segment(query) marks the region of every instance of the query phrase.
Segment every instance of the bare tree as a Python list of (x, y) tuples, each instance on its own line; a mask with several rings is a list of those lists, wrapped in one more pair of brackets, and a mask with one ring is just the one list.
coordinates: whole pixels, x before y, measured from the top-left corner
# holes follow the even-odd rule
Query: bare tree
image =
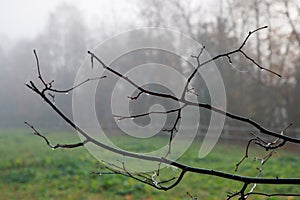
[[(126, 82), (139, 91), (136, 96), (127, 97), (133, 101), (140, 98), (142, 94), (163, 98), (168, 101), (175, 101), (180, 103), (179, 107), (174, 109), (161, 112), (146, 112), (138, 115), (120, 116), (113, 116), (120, 120), (130, 120), (154, 114), (167, 115), (165, 114), (173, 113), (177, 116), (171, 129), (166, 130), (169, 134), (169, 148), (167, 153), (158, 157), (144, 155), (121, 150), (107, 145), (101, 141), (96, 140), (76, 124), (59, 109), (53, 102), (54, 94), (70, 92), (84, 84), (91, 81), (107, 78), (106, 76), (90, 78), (68, 89), (63, 90), (55, 88), (53, 80), (47, 81), (42, 74), (42, 71), (36, 51), (34, 50), (37, 68), (37, 74), (41, 87), (36, 83), (31, 81), (25, 85), (43, 99), (64, 121), (81, 134), (85, 139), (81, 142), (69, 144), (60, 144), (52, 145), (49, 140), (32, 125), (27, 122), (24, 122), (33, 130), (34, 134), (42, 138), (51, 149), (64, 148), (75, 148), (84, 146), (90, 143), (107, 150), (126, 157), (149, 161), (157, 164), (157, 170), (149, 173), (131, 171), (126, 166), (125, 162), (120, 161), (119, 165), (103, 161), (104, 166), (101, 172), (93, 172), (96, 174), (117, 174), (132, 178), (139, 182), (149, 185), (159, 190), (169, 190), (175, 187), (181, 182), (183, 177), (188, 173), (193, 173), (199, 175), (207, 175), (235, 181), (243, 184), (239, 191), (228, 194), (227, 199), (231, 199), (234, 197), (239, 197), (239, 199), (247, 199), (247, 197), (256, 195), (265, 196), (300, 196), (300, 194), (272, 193), (256, 192), (256, 186), (261, 184), (272, 185), (277, 184), (299, 186), (300, 182), (300, 178), (295, 177), (287, 178), (265, 178), (261, 176), (264, 164), (271, 158), (275, 151), (290, 143), (300, 145), (300, 138), (292, 137), (288, 135), (288, 129), (290, 125), (277, 132), (267, 129), (257, 122), (249, 118), (231, 113), (206, 103), (196, 102), (189, 101), (186, 96), (190, 91), (190, 85), (199, 69), (219, 59), (227, 59), (229, 63), (233, 63), (232, 56), (239, 54), (259, 69), (266, 73), (270, 73), (280, 79), (280, 74), (265, 67), (256, 61), (244, 51), (244, 47), (252, 35), (263, 29), (268, 28), (264, 26), (249, 32), (238, 48), (215, 56), (203, 62), (200, 61), (204, 48), (200, 49), (198, 55), (191, 55), (197, 62), (197, 67), (190, 74), (187, 80), (184, 84), (184, 90), (180, 96), (154, 91), (143, 87), (139, 85), (132, 79), (125, 76), (112, 67), (103, 62), (95, 53), (88, 51), (91, 61), (92, 68), (95, 63), (100, 64), (105, 70)], [(250, 149), (250, 145), (253, 144), (267, 151), (266, 155), (260, 159), (260, 163), (257, 175), (253, 177), (248, 177), (216, 170), (191, 166), (168, 158), (168, 156), (172, 151), (172, 143), (175, 132), (176, 133), (178, 124), (182, 117), (182, 111), (188, 106), (206, 109), (212, 112), (215, 112), (237, 121), (253, 126), (261, 134), (256, 134), (252, 133), (253, 138), (249, 140), (245, 150), (245, 154), (235, 166), (236, 172), (248, 156)], [(179, 176), (168, 178), (161, 178), (160, 169), (161, 163), (179, 169)], [(187, 194), (192, 199), (196, 199), (191, 194)], [(268, 140), (263, 136), (269, 136)]]

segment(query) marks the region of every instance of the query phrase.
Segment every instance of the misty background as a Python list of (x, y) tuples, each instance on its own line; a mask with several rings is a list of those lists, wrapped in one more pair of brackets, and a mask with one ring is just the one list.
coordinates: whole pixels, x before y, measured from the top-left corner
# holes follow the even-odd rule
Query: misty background
[[(247, 2), (236, 0), (194, 1), (173, 0), (161, 1), (157, 0), (143, 1), (132, 0), (128, 1), (63, 1), (59, 0), (51, 1), (15, 1), (2, 2), (0, 22), (0, 59), (1, 63), (0, 92), (0, 128), (23, 128), (25, 120), (41, 128), (66, 128), (64, 122), (37, 96), (25, 87), (25, 83), (36, 78), (37, 75), (34, 56), (32, 50), (37, 49), (43, 75), (49, 80), (55, 80), (55, 87), (64, 89), (72, 87), (77, 70), (87, 55), (87, 50), (91, 50), (100, 42), (124, 31), (130, 30), (141, 27), (165, 27), (180, 31), (206, 46), (206, 50), (213, 56), (238, 48), (250, 30), (267, 25), (269, 28), (259, 32), (250, 38), (245, 49), (248, 54), (264, 67), (282, 74), (282, 79), (259, 69), (239, 55), (231, 56), (232, 64), (226, 59), (219, 59), (216, 63), (222, 75), (226, 90), (228, 111), (239, 115), (246, 116), (259, 122), (266, 127), (283, 129), (292, 121), (294, 130), (300, 127), (300, 109), (298, 105), (300, 101), (300, 6), (298, 1), (290, 1), (252, 0)], [(71, 94), (62, 94), (55, 97), (56, 104), (72, 118), (72, 103)], [(204, 84), (194, 84), (195, 91), (201, 95), (202, 100), (209, 102), (209, 95)], [(99, 107), (102, 118), (107, 120), (107, 126), (111, 127), (113, 118), (110, 113), (103, 113)], [(207, 111), (201, 110), (201, 123), (207, 124), (211, 113)], [(122, 61), (128, 65), (139, 63), (139, 57), (129, 57)], [(232, 126), (246, 126), (235, 121), (227, 120), (225, 125)], [(115, 49), (120, 45), (136, 42), (136, 38), (132, 37), (122, 44), (115, 44)], [(110, 92), (112, 80), (107, 78), (103, 83)], [(174, 63), (175, 67), (182, 63)], [(164, 60), (163, 56), (156, 59)]]

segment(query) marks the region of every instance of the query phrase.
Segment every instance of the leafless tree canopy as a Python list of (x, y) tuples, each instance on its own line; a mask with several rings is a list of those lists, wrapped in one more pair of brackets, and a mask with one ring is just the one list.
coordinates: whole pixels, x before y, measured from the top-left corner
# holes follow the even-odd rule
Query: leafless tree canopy
[[(160, 157), (156, 157), (133, 153), (114, 148), (103, 143), (95, 139), (83, 130), (58, 108), (54, 103), (56, 95), (63, 93), (75, 91), (78, 87), (91, 81), (102, 79), (104, 81), (110, 77), (105, 76), (89, 78), (71, 88), (62, 90), (55, 87), (54, 80), (48, 81), (43, 74), (43, 68), (40, 64), (39, 57), (34, 49), (34, 53), (36, 61), (38, 82), (29, 81), (26, 86), (45, 101), (62, 119), (85, 138), (82, 142), (71, 144), (60, 144), (52, 145), (49, 140), (32, 125), (27, 122), (25, 122), (34, 132), (34, 134), (42, 138), (51, 149), (64, 148), (74, 148), (81, 147), (91, 142), (96, 146), (124, 156), (145, 160), (157, 163), (157, 170), (149, 173), (136, 172), (131, 171), (126, 167), (126, 163), (122, 161), (117, 165), (103, 160), (103, 169), (99, 172), (92, 172), (96, 174), (119, 174), (131, 178), (160, 190), (168, 190), (175, 187), (181, 182), (186, 173), (194, 173), (198, 175), (205, 175), (214, 176), (243, 183), (239, 191), (228, 194), (227, 200), (237, 196), (241, 199), (245, 199), (249, 196), (253, 195), (272, 196), (299, 196), (299, 194), (293, 194), (277, 193), (271, 194), (256, 192), (256, 186), (260, 184), (289, 184), (297, 187), (300, 183), (300, 178), (292, 177), (294, 178), (265, 178), (260, 176), (264, 165), (271, 158), (275, 151), (290, 143), (300, 145), (300, 138), (294, 137), (288, 134), (291, 124), (283, 128), (281, 132), (272, 131), (266, 128), (256, 121), (250, 118), (231, 113), (206, 103), (189, 101), (186, 97), (187, 93), (191, 92), (190, 84), (194, 79), (196, 74), (201, 67), (205, 67), (209, 63), (222, 59), (226, 59), (230, 63), (234, 63), (233, 57), (237, 55), (241, 56), (251, 63), (253, 67), (263, 71), (263, 74), (267, 73), (274, 77), (273, 79), (280, 79), (281, 75), (278, 71), (266, 67), (244, 51), (246, 44), (250, 43), (251, 38), (257, 34), (263, 29), (267, 29), (266, 25), (249, 32), (239, 46), (235, 49), (217, 55), (208, 60), (201, 62), (200, 61), (204, 47), (192, 56), (197, 62), (197, 67), (190, 74), (187, 80), (184, 84), (184, 90), (180, 97), (170, 94), (162, 93), (145, 88), (137, 84), (134, 80), (124, 75), (117, 70), (103, 62), (95, 53), (88, 51), (91, 61), (91, 67), (95, 68), (96, 63), (102, 67), (108, 72), (125, 81), (139, 91), (135, 96), (127, 97), (132, 101), (139, 99), (142, 94), (163, 98), (167, 100), (179, 102), (181, 106), (175, 109), (169, 110), (162, 112), (147, 112), (136, 115), (124, 116), (113, 116), (120, 120), (130, 120), (154, 114), (165, 115), (171, 113), (176, 113), (176, 119), (170, 129), (163, 130), (169, 133), (169, 148), (168, 152)], [(260, 134), (251, 133), (253, 137), (248, 142), (245, 148), (245, 154), (235, 166), (235, 171), (238, 171), (239, 167), (248, 156), (251, 144), (266, 150), (265, 156), (260, 159), (260, 164), (258, 167), (258, 174), (254, 177), (247, 177), (221, 171), (190, 166), (167, 158), (172, 152), (172, 143), (174, 134), (176, 133), (178, 124), (182, 117), (180, 113), (188, 106), (206, 109), (212, 112), (216, 112), (232, 119), (254, 127)], [(160, 178), (160, 168), (161, 164), (165, 164), (169, 166), (177, 168), (181, 171), (178, 176), (169, 178)], [(264, 135), (270, 136), (268, 140), (265, 139)], [(187, 193), (192, 199), (194, 198), (191, 194)]]
[[(93, 18), (88, 20), (76, 4), (64, 3), (58, 6), (49, 16), (44, 28), (34, 37), (21, 39), (10, 44), (6, 37), (0, 34), (1, 85), (0, 90), (0, 128), (23, 128), (25, 118), (27, 127), (52, 150), (61, 149), (83, 148), (92, 145), (101, 151), (105, 150), (129, 158), (146, 161), (156, 166), (156, 170), (148, 173), (131, 170), (128, 164), (122, 160), (111, 161), (101, 160), (101, 170), (92, 173), (108, 175), (116, 174), (128, 177), (162, 191), (177, 187), (186, 175), (218, 177), (242, 185), (238, 190), (227, 194), (227, 199), (236, 198), (245, 199), (250, 196), (256, 197), (299, 196), (299, 194), (276, 191), (272, 193), (261, 191), (260, 184), (271, 188), (275, 185), (286, 185), (298, 192), (300, 182), (298, 173), (291, 177), (274, 177), (264, 177), (267, 168), (274, 160), (276, 153), (284, 149), (299, 149), (300, 135), (300, 9), (299, 0), (218, 0), (214, 1), (184, 0), (154, 0), (140, 1), (126, 1), (127, 6), (132, 8), (132, 20), (126, 24), (119, 13), (113, 13), (115, 20), (113, 25), (106, 19)], [(95, 101), (98, 118), (101, 117), (101, 127), (105, 132), (114, 134), (120, 130), (118, 124), (136, 122), (143, 124), (153, 116), (164, 117), (172, 116), (160, 132), (167, 148), (164, 154), (154, 157), (113, 148), (102, 141), (94, 138), (90, 132), (86, 131), (76, 123), (72, 115), (72, 94), (97, 81), (101, 82), (101, 92), (97, 91)], [(232, 169), (232, 173), (196, 166), (169, 158), (176, 149), (174, 139), (180, 132), (180, 125), (184, 119), (190, 122), (194, 117), (183, 115), (191, 107), (198, 110), (201, 115), (197, 137), (201, 138), (209, 125), (212, 113), (225, 117), (225, 126), (220, 139), (226, 143), (242, 143), (239, 150), (243, 153), (241, 157), (237, 157), (234, 164), (227, 163)], [(165, 52), (148, 51), (148, 57), (138, 54), (128, 54), (113, 65), (105, 61), (102, 54), (92, 50), (95, 45), (125, 30), (141, 26), (165, 28), (178, 31), (200, 43), (203, 47), (191, 52), (185, 52), (187, 57), (196, 64), (196, 68), (191, 68)], [(125, 69), (145, 63), (150, 60), (159, 63), (168, 63), (187, 78), (184, 83), (157, 73), (157, 79), (167, 79), (184, 89), (180, 95), (157, 90), (139, 84), (135, 76), (126, 76)], [(214, 105), (206, 84), (199, 71), (209, 68), (211, 63), (215, 63), (224, 83), (227, 105), (226, 109)], [(124, 99), (133, 104), (137, 104), (142, 112), (116, 113), (106, 110), (112, 106), (109, 101), (114, 89), (114, 84), (119, 80), (130, 86), (135, 92), (124, 91)], [(76, 130), (83, 139), (76, 143), (62, 143), (54, 144), (47, 135), (40, 130)], [(112, 48), (103, 49), (104, 53), (110, 54), (129, 45), (147, 41), (147, 34), (138, 37), (132, 36), (125, 41), (112, 43)], [(106, 71), (101, 75), (88, 77), (73, 85), (79, 67), (88, 56), (87, 68), (93, 72)], [(258, 150), (260, 154), (255, 161), (258, 165), (254, 167), (252, 177), (243, 176), (243, 169)], [(150, 110), (151, 103), (148, 98), (162, 99), (166, 106), (164, 111)], [(170, 177), (164, 173), (163, 165), (177, 172)], [(196, 195), (187, 191), (181, 191), (188, 197), (194, 200)], [(164, 37), (158, 36), (159, 41), (165, 45)], [(206, 50), (211, 56), (208, 60), (205, 56)], [(191, 101), (188, 97), (192, 97), (198, 101)], [(24, 90), (24, 83), (29, 90)]]

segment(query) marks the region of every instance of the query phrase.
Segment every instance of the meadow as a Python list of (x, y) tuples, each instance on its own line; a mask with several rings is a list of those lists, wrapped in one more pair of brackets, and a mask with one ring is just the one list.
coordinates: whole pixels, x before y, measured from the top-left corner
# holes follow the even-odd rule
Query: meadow
[[(122, 199), (126, 200), (139, 199), (149, 200), (182, 199), (190, 199), (186, 192), (188, 192), (199, 199), (226, 199), (227, 192), (237, 191), (241, 185), (235, 182), (205, 175), (193, 174), (187, 174), (178, 186), (166, 192), (160, 191), (131, 179), (118, 175), (103, 175), (101, 176), (90, 173), (100, 168), (100, 163), (93, 156), (89, 154), (85, 148), (69, 149), (57, 149), (53, 151), (46, 145), (42, 139), (32, 134), (30, 130), (25, 129), (21, 130), (0, 130), (0, 199), (7, 199), (11, 200), (16, 199), (68, 199), (72, 200), (83, 199), (95, 200), (102, 199)], [(181, 157), (179, 161), (194, 166), (219, 170), (233, 173), (236, 164), (243, 155), (246, 142), (241, 144), (223, 143), (219, 143), (209, 155), (202, 159), (198, 159), (199, 142), (196, 140), (186, 153)], [(299, 177), (300, 173), (300, 159), (299, 150), (280, 150), (266, 163), (262, 175), (265, 177)], [(263, 156), (266, 152), (254, 146), (251, 150), (249, 159), (242, 164), (238, 172), (240, 174), (250, 176), (256, 176), (258, 163), (252, 160), (256, 156)], [(78, 137), (75, 133), (51, 131), (46, 131), (47, 136), (54, 143), (73, 142), (78, 141)], [(263, 185), (257, 187), (257, 191), (276, 192), (296, 192), (300, 193), (300, 187), (296, 186), (285, 186)], [(144, 147), (144, 145), (115, 135), (111, 137), (116, 141), (122, 141), (122, 143), (135, 149), (139, 149)], [(271, 198), (254, 196), (248, 199), (297, 199), (297, 197), (273, 197)], [(174, 174), (178, 173), (175, 169), (164, 169)], [(159, 141), (152, 144), (159, 145)]]

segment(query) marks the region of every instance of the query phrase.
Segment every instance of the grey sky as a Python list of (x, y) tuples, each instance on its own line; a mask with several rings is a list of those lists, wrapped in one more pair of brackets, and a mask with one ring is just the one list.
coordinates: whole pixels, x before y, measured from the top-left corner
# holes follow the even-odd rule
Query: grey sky
[(46, 0), (41, 1), (37, 0), (27, 0), (23, 1), (17, 0), (1, 0), (0, 15), (0, 24), (1, 26), (0, 33), (6, 35), (11, 39), (16, 39), (24, 36), (28, 37), (36, 35), (42, 28), (48, 16), (49, 12), (53, 11), (58, 4), (63, 1), (59, 0), (45, 1)]
[[(52, 1), (44, 0), (0, 0), (1, 5), (0, 8), (0, 37), (4, 38), (4, 36), (8, 39), (13, 40), (20, 39), (24, 37), (33, 37), (41, 31), (45, 25), (48, 16), (50, 12), (54, 11), (57, 6), (63, 2), (67, 2), (72, 4), (76, 4), (85, 14), (86, 18), (90, 21), (89, 18), (95, 17), (104, 17), (106, 21), (110, 21), (114, 16), (111, 15), (112, 11), (116, 11), (118, 13), (124, 13), (124, 11), (128, 10), (128, 4), (126, 7), (125, 1), (113, 0), (50, 0)], [(123, 19), (127, 17), (123, 14)]]

